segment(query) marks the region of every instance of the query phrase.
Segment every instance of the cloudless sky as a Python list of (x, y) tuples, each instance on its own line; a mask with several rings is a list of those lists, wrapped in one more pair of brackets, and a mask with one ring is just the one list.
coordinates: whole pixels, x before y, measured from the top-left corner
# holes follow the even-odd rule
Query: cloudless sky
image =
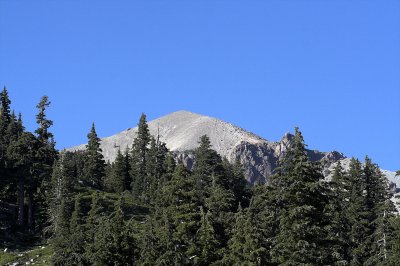
[(100, 136), (105, 137), (136, 125), (141, 112), (145, 112), (150, 120), (181, 109), (219, 118), (242, 127), (272, 141), (278, 140), (295, 126), (299, 126), (310, 148), (324, 151), (339, 150), (347, 156), (356, 156), (362, 159), (367, 154), (384, 169), (395, 170), (400, 169), (400, 1), (337, 0), (317, 1), (298, 0), (268, 1), (82, 1), (75, 0), (55, 1), (34, 1), (0, 0), (0, 86), (7, 85), (12, 101), (12, 107), (23, 114), (25, 125), (30, 130), (34, 130), (35, 107), (41, 96), (47, 94), (53, 103), (48, 115), (55, 123), (53, 129), (59, 149), (86, 142), (86, 136), (93, 120)]

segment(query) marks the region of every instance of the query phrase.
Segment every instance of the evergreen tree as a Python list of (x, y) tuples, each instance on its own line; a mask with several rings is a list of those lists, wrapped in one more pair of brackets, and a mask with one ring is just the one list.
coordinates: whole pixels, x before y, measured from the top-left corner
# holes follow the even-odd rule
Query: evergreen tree
[(28, 195), (28, 201), (33, 203), (28, 205), (28, 213), (32, 213), (28, 218), (28, 225), (31, 229), (36, 219), (38, 220), (37, 224), (41, 227), (46, 224), (47, 216), (47, 210), (48, 206), (46, 206), (48, 194), (46, 194), (47, 188), (51, 178), (53, 164), (57, 156), (57, 152), (55, 148), (54, 136), (48, 129), (53, 125), (53, 121), (49, 120), (47, 117), (46, 111), (50, 104), (47, 96), (43, 96), (37, 106), (38, 112), (36, 116), (36, 120), (38, 127), (35, 131), (38, 141), (39, 146), (36, 152), (36, 156), (35, 173), (29, 184)]
[(279, 177), (281, 188), (279, 201), (283, 202), (284, 207), (280, 214), (280, 231), (276, 239), (276, 244), (273, 248), (273, 262), (278, 263), (284, 263), (288, 265), (297, 265), (301, 264), (320, 265), (329, 264), (331, 255), (327, 242), (328, 237), (327, 230), (328, 222), (325, 212), (325, 208), (328, 203), (328, 199), (324, 189), (320, 182), (323, 178), (318, 166), (309, 161), (306, 153), (304, 140), (300, 131), (295, 127), (295, 136), (293, 144), (288, 153), (282, 165), (282, 176)]
[(97, 243), (99, 235), (105, 233), (104, 231), (99, 234), (99, 228), (102, 223), (107, 222), (107, 220), (102, 218), (104, 218), (103, 209), (99, 201), (99, 193), (96, 191), (92, 196), (90, 210), (86, 219), (86, 222), (84, 226), (85, 230), (86, 245), (85, 246), (85, 256), (90, 263), (94, 264), (98, 259), (98, 248)]
[(132, 189), (134, 198), (138, 199), (142, 198), (143, 192), (147, 190), (147, 185), (148, 183), (146, 170), (147, 166), (147, 160), (148, 146), (150, 142), (150, 134), (147, 123), (146, 119), (146, 115), (142, 113), (138, 125), (138, 131), (137, 136), (134, 141), (131, 151), (131, 169), (130, 173), (132, 181)]
[(245, 178), (243, 168), (238, 158), (236, 158), (235, 162), (232, 164), (227, 161), (225, 158), (223, 162), (226, 170), (226, 174), (228, 178), (228, 183), (229, 190), (233, 192), (235, 200), (233, 206), (237, 207), (240, 203), (243, 208), (248, 207), (252, 194), (251, 187)]
[(49, 216), (51, 223), (51, 227), (52, 237), (51, 242), (54, 252), (52, 259), (52, 263), (55, 265), (64, 265), (70, 256), (70, 237), (69, 222), (71, 218), (74, 205), (73, 192), (74, 180), (68, 174), (67, 167), (65, 163), (65, 156), (61, 155), (59, 160), (55, 163), (52, 176), (51, 189), (51, 195), (49, 205)]
[(88, 135), (88, 143), (86, 146), (86, 153), (87, 157), (85, 163), (84, 169), (85, 181), (91, 186), (98, 189), (102, 188), (102, 183), (105, 173), (105, 165), (104, 158), (102, 154), (102, 151), (100, 147), (100, 141), (101, 141), (98, 137), (96, 132), (94, 122), (90, 132)]
[(68, 167), (65, 163), (66, 158), (65, 154), (61, 154), (60, 159), (56, 161), (53, 167), (53, 171), (50, 186), (51, 191), (49, 197), (49, 216), (51, 222), (51, 231), (57, 238), (61, 234), (63, 238), (67, 232), (68, 226), (69, 226), (67, 222), (71, 216), (73, 207), (73, 200), (74, 184), (75, 182), (74, 177), (68, 174)]
[(35, 152), (38, 148), (38, 144), (37, 140), (34, 135), (30, 133), (24, 132), (17, 140), (12, 142), (9, 146), (7, 150), (7, 157), (9, 161), (10, 169), (9, 173), (12, 177), (13, 181), (17, 186), (18, 215), (17, 219), (17, 223), (20, 227), (24, 225), (25, 209), (25, 197), (27, 185), (32, 182), (35, 165), (35, 158), (36, 154)]
[(154, 262), (156, 262), (162, 253), (164, 251), (160, 245), (160, 241), (156, 231), (156, 221), (150, 216), (145, 222), (144, 231), (143, 229), (140, 238), (140, 256), (139, 265), (154, 265)]
[(218, 249), (226, 246), (229, 239), (229, 234), (231, 230), (234, 217), (232, 210), (235, 209), (234, 202), (234, 195), (231, 190), (226, 189), (214, 179), (212, 187), (210, 192), (210, 196), (206, 199), (205, 204), (207, 211), (207, 222), (213, 227), (214, 237), (218, 243)]
[(385, 260), (386, 265), (393, 266), (395, 266), (400, 265), (400, 255), (399, 257), (400, 251), (400, 216), (398, 215), (395, 217), (391, 218), (390, 223), (391, 221), (391, 226), (393, 230), (393, 235), (392, 240), (388, 242), (389, 246), (388, 251), (388, 257), (386, 261)]
[(11, 121), (11, 116), (10, 109), (11, 101), (9, 98), (7, 90), (5, 86), (3, 90), (0, 94), (0, 135), (2, 139), (1, 140), (2, 142), (6, 141), (6, 133), (8, 126)]
[(364, 194), (365, 188), (365, 182), (363, 178), (363, 172), (361, 163), (353, 157), (350, 162), (349, 169), (347, 176), (348, 182), (349, 182), (350, 192), (347, 211), (347, 215), (351, 228), (350, 236), (351, 244), (351, 258), (350, 265), (362, 265), (366, 259), (367, 250), (367, 246), (365, 242), (366, 238), (370, 232), (369, 229), (368, 212), (366, 205)]
[(223, 265), (251, 265), (251, 263), (246, 260), (245, 253), (246, 247), (247, 249), (246, 236), (247, 235), (246, 229), (250, 229), (246, 227), (246, 218), (241, 206), (239, 205), (238, 211), (235, 215), (235, 223), (232, 231), (232, 235), (229, 241), (227, 251), (224, 256), (223, 261)]
[(330, 204), (326, 207), (331, 217), (331, 223), (329, 232), (330, 234), (331, 244), (333, 251), (333, 255), (337, 263), (341, 265), (345, 265), (349, 264), (351, 256), (351, 241), (350, 236), (351, 230), (351, 226), (348, 215), (348, 212), (350, 193), (351, 188), (343, 168), (340, 161), (338, 161), (335, 167), (330, 184), (331, 191), (330, 196)]
[(49, 133), (49, 128), (53, 125), (53, 121), (52, 121), (47, 118), (46, 109), (50, 106), (51, 102), (49, 100), (47, 96), (43, 96), (40, 101), (38, 105), (37, 104), (38, 113), (36, 116), (36, 121), (39, 126), (35, 131), (38, 137), (38, 140), (45, 146), (50, 145), (54, 147), (54, 143), (55, 144), (53, 140), (54, 136), (50, 131)]
[(364, 265), (385, 265), (388, 258), (389, 243), (393, 237), (393, 229), (391, 226), (390, 221), (396, 211), (395, 207), (390, 199), (391, 197), (386, 179), (380, 171), (378, 166), (372, 163), (370, 159), (366, 157), (364, 170), (364, 174), (366, 179), (366, 202), (369, 213), (369, 227), (371, 232), (366, 241), (369, 247), (369, 256)]
[(243, 230), (244, 240), (244, 252), (243, 256), (244, 264), (255, 265), (274, 265), (271, 256), (271, 250), (274, 246), (279, 232), (279, 222), (280, 208), (283, 208), (278, 203), (277, 195), (276, 193), (278, 190), (272, 186), (273, 182), (271, 182), (269, 186), (257, 185), (254, 189), (254, 195), (251, 200), (250, 205), (246, 212), (245, 218), (245, 222)]
[(66, 265), (87, 265), (88, 263), (87, 257), (85, 255), (85, 246), (82, 246), (82, 243), (85, 243), (86, 236), (85, 233), (85, 219), (82, 207), (82, 197), (78, 194), (75, 198), (74, 210), (73, 211), (70, 222), (70, 232), (68, 250), (68, 258), (65, 262)]
[(157, 187), (159, 175), (158, 176), (157, 162), (158, 148), (155, 139), (151, 135), (150, 140), (150, 146), (146, 154), (146, 168), (145, 187), (144, 196), (145, 202), (149, 203), (154, 198)]
[(196, 246), (198, 250), (196, 255), (194, 255), (189, 259), (193, 261), (194, 265), (209, 265), (218, 260), (222, 254), (219, 254), (219, 249), (221, 244), (217, 238), (217, 235), (210, 220), (211, 213), (207, 212), (205, 215), (202, 209), (201, 214), (201, 218), (200, 227), (197, 233), (197, 246)]
[(167, 182), (171, 180), (176, 167), (176, 163), (174, 158), (173, 155), (168, 153), (165, 157), (164, 165), (163, 166), (164, 172), (161, 178), (161, 185), (163, 185), (167, 183)]
[(125, 177), (124, 180), (124, 189), (130, 191), (131, 189), (132, 180), (131, 177), (130, 173), (131, 169), (131, 161), (129, 149), (128, 148), (125, 150), (124, 157), (124, 169), (122, 172)]
[(126, 155), (124, 155), (118, 150), (117, 156), (112, 168), (109, 178), (109, 180), (107, 180), (108, 186), (110, 191), (118, 192), (120, 193), (130, 188), (127, 186), (130, 182), (129, 170), (129, 162), (127, 162), (127, 160)]
[(95, 235), (94, 249), (95, 251), (94, 255), (91, 259), (92, 265), (134, 265), (136, 260), (136, 255), (137, 249), (131, 228), (132, 227), (126, 225), (124, 221), (124, 214), (122, 209), (121, 200), (119, 200), (114, 213), (109, 217), (105, 217), (101, 219), (97, 228)]
[[(199, 147), (195, 151), (195, 163), (193, 173), (195, 177), (196, 181), (196, 190), (199, 194), (200, 201), (204, 201), (209, 195), (212, 184), (212, 179), (214, 175), (220, 177), (224, 175), (224, 170), (222, 166), (222, 162), (221, 158), (211, 147), (211, 143), (207, 135), (203, 135), (200, 139), (199, 143)], [(226, 186), (226, 180), (221, 180), (224, 184), (222, 185)]]
[(196, 255), (196, 248), (195, 237), (200, 224), (200, 206), (201, 206), (198, 195), (194, 189), (195, 180), (193, 178), (183, 165), (178, 165), (171, 180), (166, 184), (164, 193), (165, 198), (164, 202), (166, 206), (166, 210), (172, 229), (172, 240), (174, 244), (175, 260), (179, 264), (187, 264), (190, 260), (189, 258)]
[(274, 244), (278, 229), (277, 205), (275, 201), (275, 191), (262, 185), (257, 185), (254, 190), (254, 195), (249, 206), (244, 213), (239, 206), (239, 211), (236, 217), (236, 221), (231, 239), (229, 240), (228, 251), (224, 259), (228, 264), (241, 265), (274, 265), (271, 260), (271, 248)]
[(10, 110), (10, 106), (11, 102), (9, 98), (7, 90), (5, 86), (3, 90), (0, 94), (0, 184), (1, 186), (0, 193), (4, 194), (3, 188), (5, 189), (10, 180), (7, 176), (6, 169), (6, 156), (7, 150), (9, 143), (9, 134), (7, 134), (7, 130), (11, 121), (12, 121)]

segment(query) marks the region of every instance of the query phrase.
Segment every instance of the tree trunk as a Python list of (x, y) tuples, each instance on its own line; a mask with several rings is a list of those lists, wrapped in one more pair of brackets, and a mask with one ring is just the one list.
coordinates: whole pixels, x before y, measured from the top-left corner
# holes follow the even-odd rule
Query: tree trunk
[(18, 181), (18, 186), (17, 190), (18, 196), (18, 210), (17, 225), (22, 226), (24, 223), (24, 185), (22, 181), (20, 181), (19, 183)]

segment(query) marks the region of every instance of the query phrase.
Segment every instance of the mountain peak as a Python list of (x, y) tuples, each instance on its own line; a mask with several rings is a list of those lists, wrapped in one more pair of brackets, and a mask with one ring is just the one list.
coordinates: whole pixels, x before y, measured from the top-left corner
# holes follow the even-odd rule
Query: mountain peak
[[(232, 152), (236, 146), (242, 142), (252, 143), (254, 144), (267, 142), (266, 140), (258, 136), (232, 124), (219, 119), (199, 114), (184, 110), (180, 110), (166, 115), (148, 122), (150, 133), (154, 136), (159, 136), (161, 141), (165, 142), (171, 151), (186, 151), (195, 149), (201, 136), (208, 135), (212, 146), (221, 156), (230, 158)], [(134, 139), (137, 133), (137, 127), (120, 132), (115, 135), (101, 139), (101, 146), (105, 159), (110, 161), (114, 160), (119, 149), (124, 150), (131, 147)], [(70, 150), (75, 150), (84, 149), (84, 145), (71, 148)]]

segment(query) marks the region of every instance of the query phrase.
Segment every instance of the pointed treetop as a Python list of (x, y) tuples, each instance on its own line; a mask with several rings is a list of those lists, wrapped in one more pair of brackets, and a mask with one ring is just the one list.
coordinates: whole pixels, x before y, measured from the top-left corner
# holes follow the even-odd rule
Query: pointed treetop
[(36, 122), (39, 126), (35, 131), (35, 132), (38, 136), (39, 140), (43, 143), (50, 143), (54, 137), (53, 134), (48, 131), (49, 128), (53, 125), (53, 121), (48, 119), (47, 120), (46, 110), (50, 105), (51, 103), (48, 98), (48, 96), (44, 95), (41, 99), (37, 106), (36, 106), (39, 112), (36, 116)]
[(0, 122), (2, 122), (7, 126), (10, 121), (10, 109), (11, 101), (9, 98), (8, 92), (5, 86), (2, 92), (0, 94), (0, 107), (1, 105), (0, 112)]

